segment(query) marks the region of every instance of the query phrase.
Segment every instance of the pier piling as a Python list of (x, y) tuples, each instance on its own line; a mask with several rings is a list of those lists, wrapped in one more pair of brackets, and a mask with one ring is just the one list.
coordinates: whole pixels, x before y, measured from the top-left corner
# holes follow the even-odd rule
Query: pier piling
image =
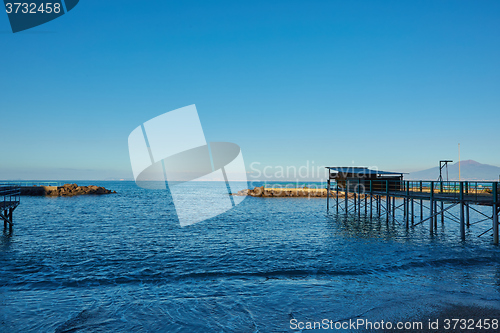
[[(499, 182), (491, 182), (423, 181), (403, 181), (402, 178), (380, 179), (380, 175), (393, 175), (394, 173), (374, 171), (367, 169), (363, 171), (374, 177), (365, 180), (358, 173), (351, 179), (344, 175), (346, 181), (339, 185), (339, 175), (330, 173), (328, 184), (329, 190), (332, 185), (331, 180), (335, 180), (335, 193), (333, 197), (336, 202), (337, 213), (339, 213), (340, 198), (339, 191), (343, 191), (344, 209), (345, 214), (354, 214), (359, 218), (364, 204), (364, 214), (371, 219), (375, 213), (376, 217), (385, 219), (388, 224), (390, 220), (399, 223), (398, 211), (402, 213), (402, 217), (406, 228), (415, 227), (429, 220), (429, 233), (433, 234), (438, 232), (438, 219), (440, 218), (443, 228), (447, 219), (459, 223), (460, 238), (466, 241), (466, 228), (470, 228), (475, 224), (492, 219), (492, 227), (478, 236), (493, 232), (493, 244), (499, 244), (499, 228), (498, 219), (500, 211)], [(492, 215), (484, 213), (474, 207), (474, 205), (481, 207), (492, 206)], [(445, 214), (445, 212), (458, 205), (459, 213), (458, 217), (449, 212)], [(471, 210), (482, 216), (480, 220), (473, 221)], [(329, 203), (331, 192), (327, 196), (327, 211), (329, 211)], [(415, 212), (415, 204), (419, 205), (419, 214)], [(337, 170), (343, 168), (328, 168)], [(351, 207), (349, 200), (353, 200)], [(421, 220), (415, 221), (415, 217)]]
[(328, 179), (327, 182), (327, 214), (329, 211), (329, 206), (330, 200), (329, 200), (331, 188), (330, 181), (330, 179)]
[(493, 213), (492, 219), (493, 227), (493, 243), (496, 245), (500, 244), (499, 243), (499, 229), (498, 218), (499, 208), (498, 187), (498, 182), (495, 182), (492, 187), (493, 203), (492, 207)]
[(460, 196), (460, 229), (461, 239), (464, 240), (465, 240), (465, 221), (464, 202), (464, 194), (463, 190), (464, 190), (463, 182), (460, 182), (459, 186)]
[(11, 185), (0, 185), (0, 217), (4, 222), (4, 230), (8, 228), (11, 233), (12, 231), (14, 222), (13, 221), (13, 213), (14, 211), (20, 203), (20, 187)]
[(430, 231), (431, 235), (433, 233), (433, 229), (434, 211), (434, 183), (432, 180), (430, 183), (430, 223)]

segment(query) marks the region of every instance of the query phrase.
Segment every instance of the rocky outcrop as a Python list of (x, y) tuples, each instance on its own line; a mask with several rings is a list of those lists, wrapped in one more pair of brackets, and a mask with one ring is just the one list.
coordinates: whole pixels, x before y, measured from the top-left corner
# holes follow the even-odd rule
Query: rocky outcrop
[(92, 185), (90, 186), (79, 186), (76, 184), (65, 184), (62, 186), (39, 186), (21, 187), (21, 195), (32, 195), (39, 196), (43, 195), (48, 196), (64, 196), (87, 195), (96, 195), (116, 193), (116, 191), (112, 191), (102, 187)]
[[(255, 187), (252, 191), (252, 189), (248, 189), (242, 190), (232, 195), (239, 196), (266, 197), (305, 197), (309, 198), (314, 197), (320, 197), (327, 198), (327, 192), (326, 188), (321, 189), (302, 187), (304, 188), (266, 188), (263, 186), (259, 187)], [(370, 193), (353, 193), (351, 192), (347, 194), (349, 199), (365, 199), (370, 197)], [(336, 191), (330, 191), (330, 198), (333, 199), (337, 197), (340, 198), (345, 198), (346, 194), (342, 191), (338, 191), (338, 195)], [(380, 197), (385, 198), (383, 195)]]
[(93, 194), (95, 195), (106, 194), (117, 193), (114, 191), (112, 191), (105, 188), (93, 185), (89, 186), (79, 186), (76, 184), (66, 184), (59, 187), (55, 190), (51, 190), (47, 191), (46, 196), (65, 196), (86, 195)]
[[(316, 189), (304, 187), (305, 188), (266, 188), (263, 186), (259, 187), (255, 187), (252, 191), (252, 189), (248, 189), (240, 191), (234, 195), (241, 196), (266, 197), (327, 197), (327, 189)], [(344, 192), (339, 193), (339, 197), (344, 197)], [(336, 196), (335, 192), (330, 192), (330, 196)]]

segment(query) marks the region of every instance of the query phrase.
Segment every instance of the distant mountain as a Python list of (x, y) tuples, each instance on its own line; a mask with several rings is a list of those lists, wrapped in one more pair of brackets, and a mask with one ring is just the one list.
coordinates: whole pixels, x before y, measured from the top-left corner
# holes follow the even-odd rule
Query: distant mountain
[[(473, 160), (467, 160), (465, 161), (461, 161), (461, 180), (468, 181), (499, 181), (500, 173), (500, 167), (479, 163)], [(436, 167), (411, 173), (405, 176), (405, 179), (410, 180), (437, 180), (439, 177), (439, 167)], [(448, 165), (448, 176), (450, 180), (459, 181), (459, 167), (458, 162), (452, 165)], [(443, 180), (446, 180), (446, 167), (443, 170)]]

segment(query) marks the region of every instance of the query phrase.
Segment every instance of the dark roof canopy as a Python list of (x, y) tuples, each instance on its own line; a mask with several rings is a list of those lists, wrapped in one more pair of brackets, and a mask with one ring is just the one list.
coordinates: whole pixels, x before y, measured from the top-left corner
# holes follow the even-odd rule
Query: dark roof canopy
[(327, 169), (344, 174), (370, 175), (403, 175), (404, 173), (399, 172), (395, 172), (376, 170), (369, 169), (366, 167), (326, 167)]

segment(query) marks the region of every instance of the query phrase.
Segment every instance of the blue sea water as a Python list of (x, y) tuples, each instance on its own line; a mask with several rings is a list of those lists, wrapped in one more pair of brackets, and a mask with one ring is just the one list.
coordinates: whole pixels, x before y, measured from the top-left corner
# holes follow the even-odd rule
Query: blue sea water
[[(431, 236), (426, 223), (409, 230), (397, 222), (325, 213), (325, 198), (247, 198), (232, 210), (209, 220), (181, 228), (176, 218), (174, 207), (165, 191), (143, 190), (131, 182), (80, 182), (80, 186), (94, 184), (118, 191), (113, 195), (48, 198), (44, 197), (22, 197), (22, 203), (14, 213), (15, 227), (12, 234), (4, 233), (0, 236), (0, 332), (291, 332), (290, 320), (306, 321), (339, 320), (362, 318), (379, 321), (410, 317), (451, 304), (480, 305), (500, 308), (500, 248), (491, 244), (491, 235), (477, 236), (490, 227), (490, 223), (473, 225), (467, 232), (467, 242), (460, 241), (458, 224), (452, 222), (440, 223), (437, 232)], [(193, 190), (202, 196), (211, 183), (193, 184)]]

